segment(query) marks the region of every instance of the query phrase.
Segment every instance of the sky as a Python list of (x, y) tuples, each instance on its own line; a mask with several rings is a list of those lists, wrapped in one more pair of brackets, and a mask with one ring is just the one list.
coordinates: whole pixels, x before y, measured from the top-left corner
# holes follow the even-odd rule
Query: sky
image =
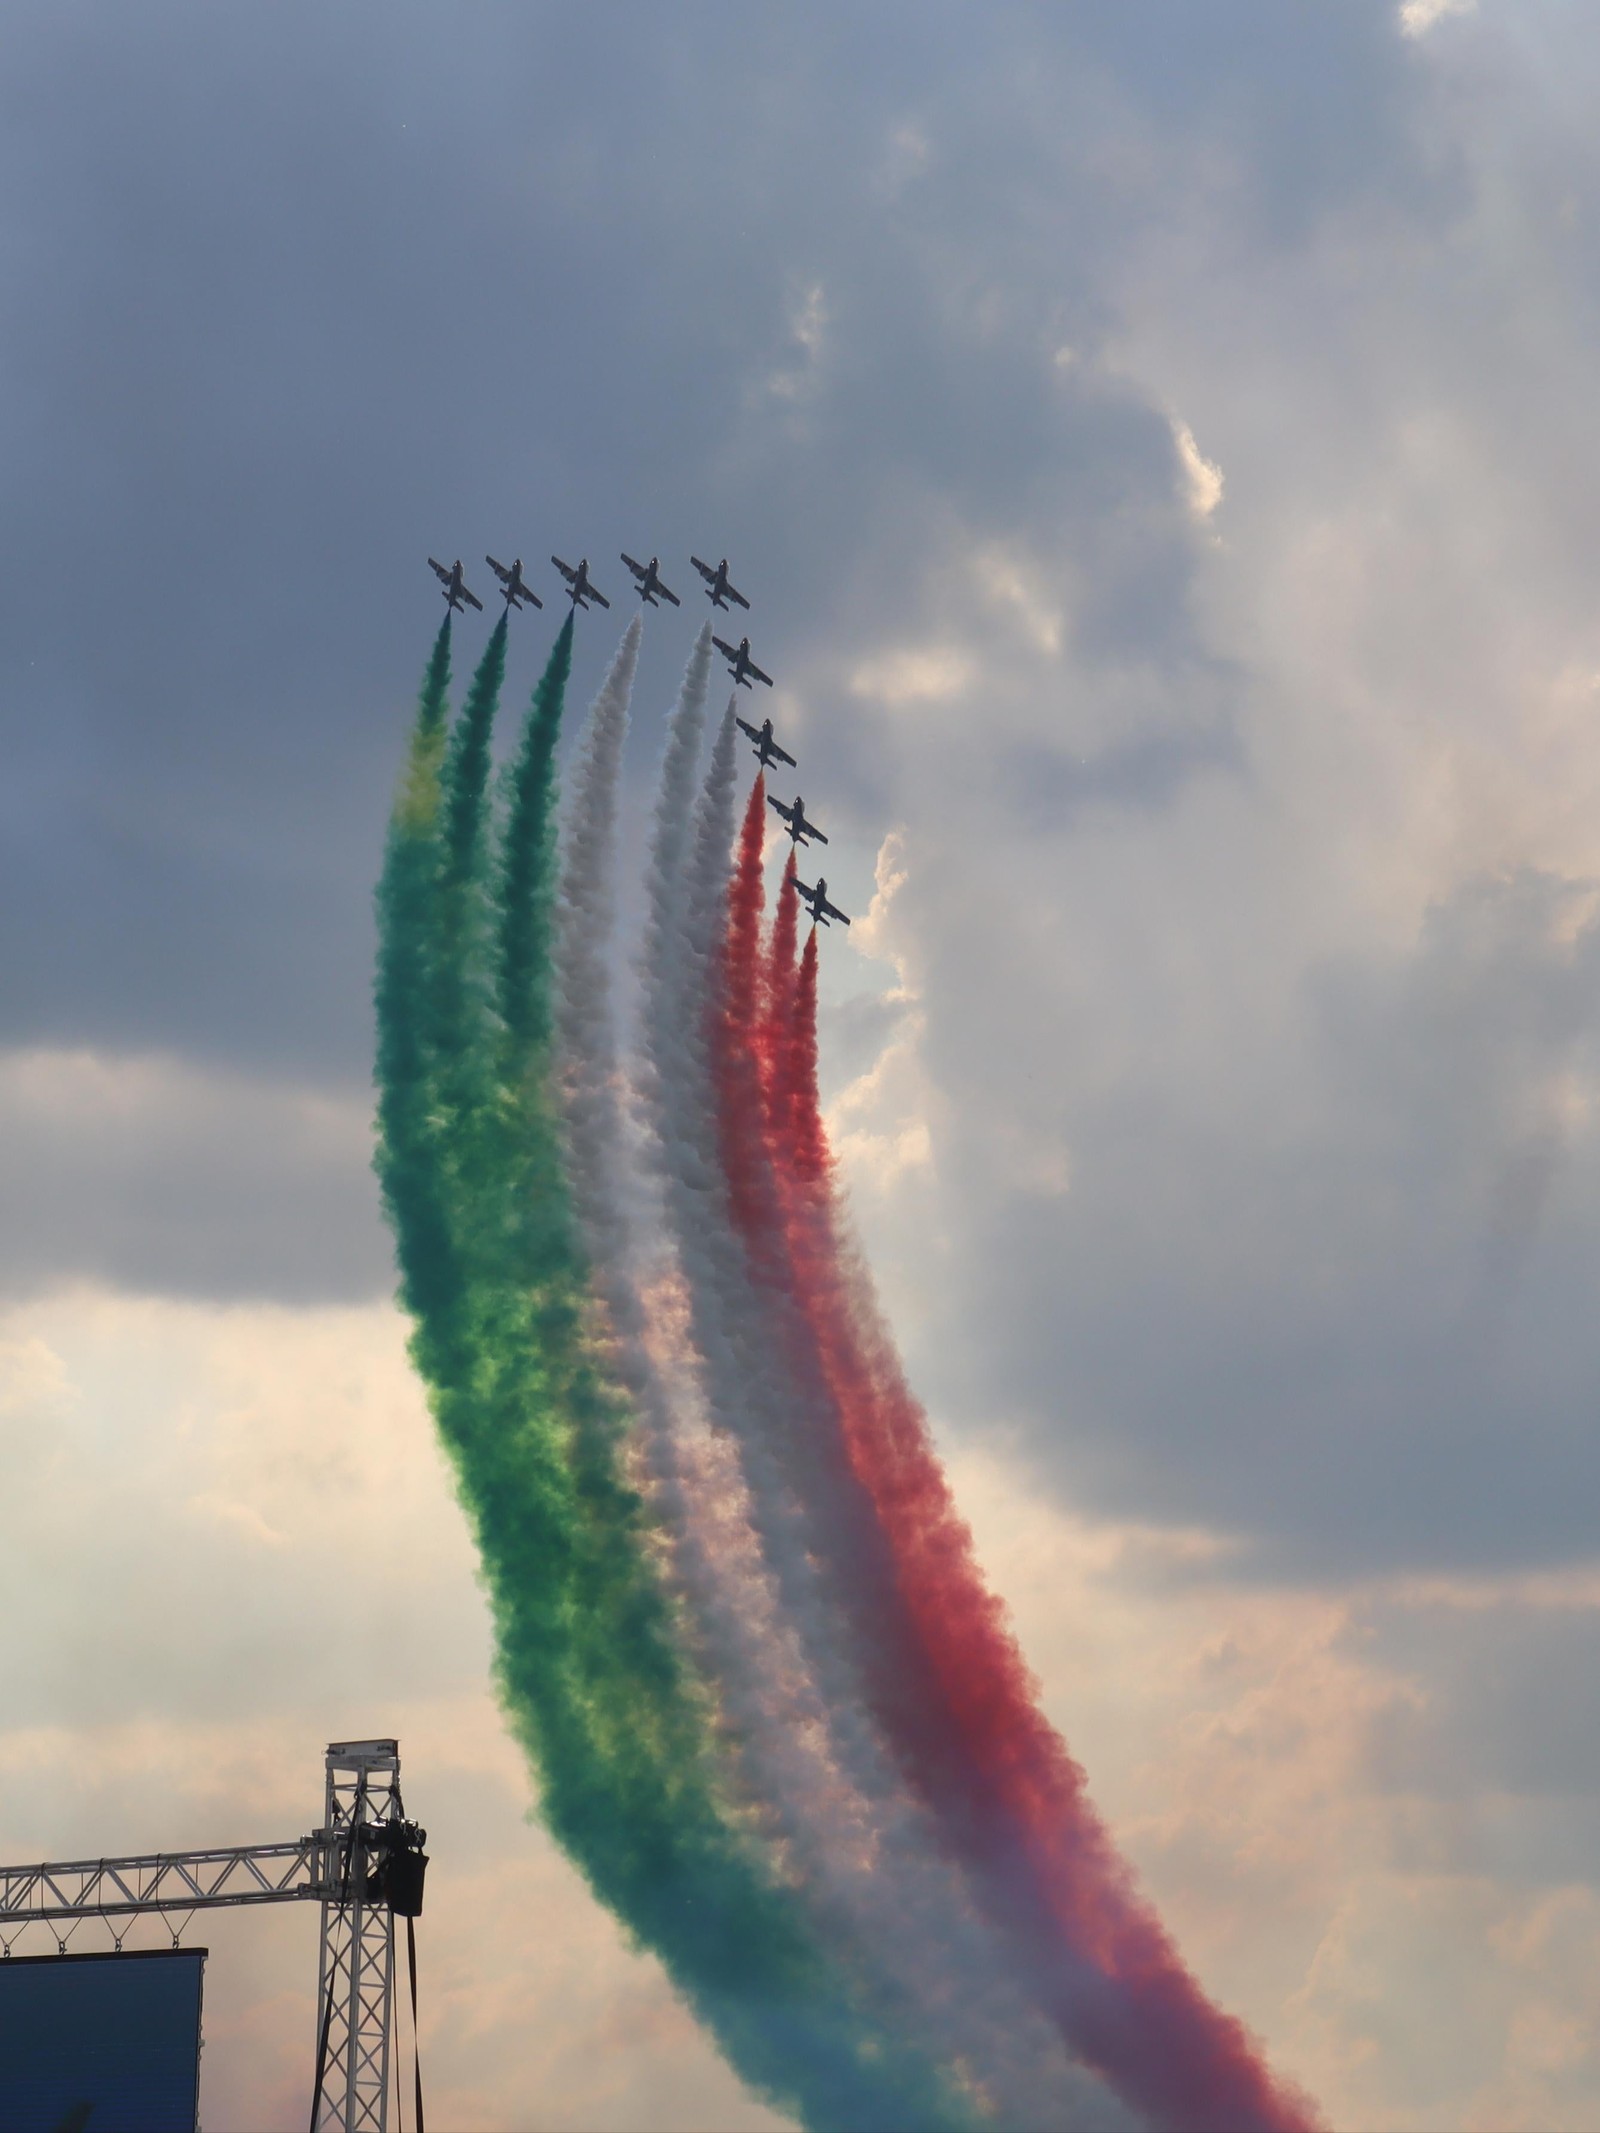
[[(430, 2115), (458, 2129), (769, 2127), (528, 1817), (531, 1785), (497, 1719), (472, 1552), (406, 1354), (370, 1159), (372, 887), (411, 705), (440, 606), (425, 557), (523, 556), (548, 609), (514, 620), (511, 697), (532, 685), (557, 619), (551, 551), (586, 556), (614, 611), (581, 618), (574, 695), (593, 692), (627, 610), (618, 551), (658, 556), (685, 608), (648, 617), (628, 769), (637, 823), (700, 604), (688, 555), (729, 556), (851, 933), (826, 939), (824, 1073), (859, 1226), (987, 1562), (1093, 1792), (1200, 1975), (1348, 2130), (1594, 2126), (1600, 2073), (1587, 1986), (1600, 1953), (1598, 1753), (1600, 1178), (1600, 22), (1566, 0), (1339, 0), (765, 9), (279, 0), (271, 7), (9, 0), (0, 105), (0, 1812), (6, 1861), (296, 1836), (317, 1818), (325, 1741), (392, 1731), (434, 1856), (421, 1947)], [(291, 1910), (207, 1924), (206, 2124), (300, 2123), (313, 2041), (314, 1921)]]

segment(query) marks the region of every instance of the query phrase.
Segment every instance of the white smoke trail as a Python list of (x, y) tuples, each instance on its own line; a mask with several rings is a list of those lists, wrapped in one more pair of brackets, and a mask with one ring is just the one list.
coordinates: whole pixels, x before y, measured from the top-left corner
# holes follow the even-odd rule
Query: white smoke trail
[[(593, 1289), (603, 1306), (613, 1374), (633, 1404), (634, 1442), (671, 1551), (668, 1571), (680, 1592), (710, 1580), (709, 1565), (687, 1578), (682, 1557), (697, 1547), (680, 1469), (681, 1411), (698, 1401), (699, 1389), (681, 1343), (663, 1338), (662, 1329), (674, 1322), (674, 1269), (645, 1260), (629, 1213), (638, 1182), (626, 1174), (625, 1153), (634, 1119), (624, 1100), (609, 977), (618, 781), (639, 637), (636, 618), (589, 713), (567, 817), (555, 960), (560, 1078), (566, 1119), (568, 1186), (591, 1266)], [(698, 635), (671, 718), (662, 796), (652, 840), (652, 874), (676, 875), (687, 838), (709, 681), (712, 631), (708, 622)], [(647, 919), (644, 968), (658, 984), (665, 970), (654, 903)]]
[(683, 1569), (751, 1776), (766, 1794), (782, 1842), (836, 1942), (859, 1949), (869, 1992), (889, 2020), (964, 2073), (1001, 2125), (1118, 2128), (1133, 2123), (1120, 2105), (1071, 2062), (1024, 1996), (995, 1981), (1003, 1965), (954, 1868), (939, 1853), (930, 1822), (895, 1777), (859, 1695), (841, 1624), (816, 1580), (802, 1515), (771, 1449), (807, 1425), (778, 1366), (768, 1302), (749, 1278), (722, 1177), (707, 1027), (712, 963), (722, 924), (735, 810), (735, 714), (731, 702), (718, 734), (688, 853), (678, 831), (687, 780), (685, 735), (670, 734), (649, 876), (644, 992), (646, 1110), (656, 1130), (665, 1204), (682, 1269), (681, 1319), (714, 1428), (679, 1440), (681, 1512), (692, 1535)]
[(618, 1177), (622, 1114), (618, 1088), (617, 1047), (606, 953), (614, 923), (613, 883), (620, 770), (643, 623), (636, 615), (628, 627), (587, 716), (562, 827), (562, 864), (555, 949), (556, 1033), (566, 1120), (569, 1181), (598, 1289), (613, 1319), (632, 1294), (626, 1276), (628, 1230)]
[[(610, 1368), (632, 1400), (646, 1471), (673, 1548), (672, 1572), (704, 1672), (718, 1693), (723, 1729), (747, 1798), (786, 1857), (816, 1827), (843, 1829), (853, 1802), (809, 1746), (822, 1725), (820, 1708), (793, 1709), (804, 1671), (795, 1642), (777, 1621), (744, 1509), (736, 1462), (703, 1425), (693, 1348), (672, 1326), (682, 1322), (682, 1293), (669, 1267), (637, 1268), (621, 1161), (624, 1127), (607, 954), (614, 916), (611, 882), (616, 837), (617, 783), (638, 646), (637, 621), (625, 638), (588, 715), (566, 819), (556, 959), (557, 1018), (570, 1190), (607, 1320)], [(652, 843), (645, 965), (647, 999), (680, 996), (684, 962), (665, 953), (674, 925), (709, 669), (709, 629), (697, 645), (669, 731), (661, 806)], [(795, 1813), (795, 1762), (807, 1768), (809, 1818)]]
[[(588, 716), (565, 822), (556, 977), (570, 1184), (611, 1333), (611, 1366), (634, 1402), (659, 1507), (675, 1538), (674, 1569), (696, 1647), (720, 1695), (724, 1735), (765, 1833), (788, 1862), (835, 1954), (853, 1966), (875, 2012), (947, 2064), (956, 2059), (1002, 2124), (1071, 2124), (1066, 2065), (1047, 2035), (1029, 2051), (1026, 2008), (985, 2009), (990, 1961), (957, 1887), (931, 1889), (926, 1831), (897, 1826), (916, 1816), (888, 1778), (865, 1715), (844, 1702), (848, 1668), (825, 1706), (763, 1557), (733, 1436), (696, 1425), (707, 1327), (686, 1338), (710, 1265), (685, 1290), (661, 1269), (651, 1294), (655, 1326), (637, 1287), (623, 1167), (624, 1119), (609, 980), (618, 779), (640, 637), (631, 624)], [(671, 727), (650, 867), (644, 986), (647, 1030), (678, 1042), (651, 1046), (658, 1069), (653, 1109), (700, 1084), (699, 1163), (687, 1173), (715, 1200), (720, 1181), (703, 1025), (732, 827), (735, 741), (731, 710), (718, 739), (689, 854), (686, 832), (708, 664), (697, 645)], [(754, 1307), (721, 1343), (723, 1409), (773, 1376), (748, 1331), (762, 1322)], [(765, 1472), (764, 1491), (781, 1518), (789, 1561), (786, 1601), (819, 1608), (798, 1528), (775, 1471)], [(740, 1249), (725, 1214), (710, 1234), (719, 1294), (737, 1283)], [(745, 1448), (745, 1464), (766, 1460), (759, 1437)], [(864, 1761), (876, 1798), (858, 1783)]]
[[(726, 1643), (737, 1624), (727, 1613), (720, 1568), (738, 1548), (726, 1516), (730, 1483), (703, 1423), (701, 1393), (692, 1345), (671, 1329), (684, 1323), (682, 1289), (674, 1263), (644, 1260), (629, 1217), (631, 1180), (624, 1174), (627, 1127), (611, 1002), (608, 951), (614, 916), (611, 882), (616, 837), (617, 783), (637, 650), (637, 622), (620, 648), (587, 720), (567, 812), (556, 957), (557, 1019), (569, 1186), (607, 1322), (611, 1370), (632, 1399), (642, 1460), (672, 1545), (675, 1582), (690, 1605), (697, 1641), (711, 1640), (708, 1671), (727, 1705), (740, 1677)], [(709, 678), (711, 634), (708, 624), (696, 643), (670, 723), (661, 795), (651, 846), (643, 979), (648, 1021), (662, 1021), (661, 1002), (683, 990), (684, 958), (672, 952), (682, 923), (678, 895), (694, 809), (696, 772)], [(764, 1676), (778, 1680), (792, 1670), (794, 1656), (772, 1647), (764, 1654)], [(748, 1723), (734, 1728), (743, 1744), (761, 1735)]]
[[(609, 1367), (633, 1405), (638, 1449), (671, 1551), (670, 1569), (706, 1677), (717, 1693), (751, 1808), (766, 1805), (772, 1788), (745, 1767), (772, 1730), (743, 1694), (750, 1679), (776, 1682), (794, 1670), (795, 1658), (774, 1632), (756, 1669), (736, 1609), (729, 1611), (726, 1571), (741, 1547), (728, 1479), (703, 1421), (693, 1350), (682, 1331), (682, 1290), (671, 1262), (643, 1262), (629, 1215), (631, 1182), (623, 1165), (628, 1130), (611, 1003), (608, 951), (614, 918), (611, 884), (616, 844), (617, 784), (637, 650), (637, 621), (625, 638), (589, 714), (571, 787), (556, 947), (557, 1030), (566, 1125), (568, 1182), (606, 1322)], [(662, 793), (651, 849), (650, 888), (643, 966), (647, 999), (667, 988), (682, 969), (664, 951), (689, 832), (710, 665), (710, 626), (697, 641), (670, 724)]]

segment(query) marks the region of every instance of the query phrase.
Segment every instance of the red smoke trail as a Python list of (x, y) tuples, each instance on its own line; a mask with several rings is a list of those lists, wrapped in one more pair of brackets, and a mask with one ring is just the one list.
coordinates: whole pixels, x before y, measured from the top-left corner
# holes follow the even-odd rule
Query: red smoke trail
[[(1317, 2123), (1310, 2104), (1271, 2077), (1242, 2026), (1210, 2005), (1131, 1879), (1085, 1794), (1083, 1774), (1037, 1706), (1035, 1685), (998, 1601), (987, 1584), (857, 1255), (842, 1240), (817, 1089), (815, 927), (794, 980), (788, 1032), (776, 1020), (792, 969), (793, 939), (781, 913), (767, 967), (762, 1028), (737, 1020), (754, 1006), (757, 967), (749, 912), (759, 912), (759, 838), (748, 815), (727, 938), (719, 1095), (745, 1117), (724, 1122), (724, 1153), (739, 1163), (746, 1189), (733, 1189), (735, 1212), (763, 1279), (783, 1278), (803, 1313), (851, 1474), (867, 1495), (892, 1561), (880, 1598), (900, 1621), (856, 1625), (879, 1638), (900, 1690), (877, 1701), (903, 1762), (1027, 1958), (1031, 1975), (1073, 2048), (1158, 2124), (1191, 2133), (1288, 2133)], [(766, 1135), (763, 1164), (750, 1143), (748, 1104), (755, 1080), (735, 1068), (759, 1051)], [(748, 1188), (756, 1169), (765, 1170), (761, 1191)], [(906, 1695), (927, 1700), (913, 1718)]]
[[(832, 1161), (819, 1105), (816, 1072), (816, 937), (813, 929), (799, 972), (784, 1105), (774, 1115), (789, 1119), (788, 1144), (773, 1152), (790, 1177), (795, 1272), (805, 1284), (808, 1315), (827, 1314), (821, 1336), (854, 1470), (872, 1496), (899, 1568), (900, 1586), (959, 1729), (994, 1796), (1022, 1831), (1056, 1919), (1072, 1944), (1119, 1984), (1131, 2021), (1090, 2035), (1079, 2011), (1074, 2039), (1131, 2101), (1173, 2125), (1235, 2128), (1303, 2126), (1312, 2122), (1304, 2104), (1275, 2085), (1239, 2024), (1210, 2006), (1151, 1911), (1136, 1895), (1108, 1834), (1085, 1796), (1083, 1774), (1037, 1706), (1033, 1682), (997, 1599), (986, 1587), (971, 1541), (858, 1261), (841, 1250), (831, 1202)], [(831, 1245), (832, 1269), (819, 1262)]]
[(820, 1110), (818, 1090), (817, 1010), (818, 932), (814, 923), (804, 950), (793, 995), (793, 1011), (784, 1058), (787, 1071), (788, 1167), (797, 1184), (809, 1192), (813, 1206), (817, 1204), (814, 1188), (832, 1182), (832, 1156)]
[(757, 772), (741, 827), (735, 870), (730, 889), (724, 961), (725, 976), (721, 1008), (731, 1022), (745, 1029), (754, 1023), (759, 1002), (760, 941), (764, 901), (762, 864), (765, 824), (764, 773)]
[[(942, 1792), (958, 1794), (969, 1817), (982, 1811), (966, 1783), (965, 1766), (942, 1713), (938, 1685), (895, 1590), (895, 1567), (870, 1496), (851, 1467), (816, 1329), (804, 1311), (791, 1265), (788, 1206), (772, 1160), (768, 1107), (794, 1079), (787, 1055), (795, 1030), (792, 1011), (781, 1026), (770, 1026), (763, 1008), (793, 992), (793, 956), (761, 954), (763, 783), (758, 777), (744, 817), (713, 983), (707, 1045), (716, 1098), (719, 1151), (732, 1216), (742, 1239), (761, 1314), (759, 1339), (788, 1395), (762, 1451), (776, 1459), (807, 1522), (807, 1546), (856, 1629), (848, 1654), (885, 1729), (917, 1769), (936, 1773)], [(769, 1051), (767, 1038), (782, 1035), (783, 1047)]]
[(792, 848), (784, 870), (769, 950), (764, 969), (762, 1048), (765, 1078), (778, 1051), (790, 1044), (794, 1013), (795, 966), (798, 924), (797, 860)]
[(726, 925), (712, 997), (712, 1054), (716, 1076), (723, 1163), (736, 1223), (748, 1240), (764, 1239), (768, 1250), (761, 1270), (770, 1277), (774, 1272), (772, 1211), (765, 1185), (764, 1116), (760, 1051), (761, 1017), (761, 928), (764, 900), (762, 863), (765, 823), (764, 775), (758, 771), (742, 823), (734, 873), (729, 887)]

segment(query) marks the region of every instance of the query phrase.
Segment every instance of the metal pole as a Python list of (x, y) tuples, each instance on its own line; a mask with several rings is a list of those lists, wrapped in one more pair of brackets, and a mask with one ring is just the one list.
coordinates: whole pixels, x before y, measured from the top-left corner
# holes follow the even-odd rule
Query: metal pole
[(350, 1880), (353, 1892), (348, 1917), (349, 1970), (346, 2027), (345, 2105), (342, 2128), (353, 2130), (359, 2125), (357, 2087), (363, 2004), (362, 1999), (364, 1900), (366, 1864), (362, 1828), (365, 1782), (360, 1785), (349, 1831)]

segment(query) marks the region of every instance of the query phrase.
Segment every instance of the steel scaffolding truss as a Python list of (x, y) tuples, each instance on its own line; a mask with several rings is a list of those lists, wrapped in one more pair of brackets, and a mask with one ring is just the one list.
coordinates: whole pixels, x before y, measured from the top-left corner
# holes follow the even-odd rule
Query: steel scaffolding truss
[(318, 1991), (318, 2100), (311, 2133), (386, 2133), (393, 2004), (394, 1937), (392, 1909), (375, 1887), (386, 1830), (405, 1827), (396, 1743), (390, 1740), (330, 1745), (327, 1761), (324, 1833), (330, 1844), (335, 1877), (323, 1902)]
[(317, 2007), (318, 2089), (314, 2133), (387, 2133), (394, 2002), (394, 1915), (420, 1910), (424, 1834), (404, 1819), (397, 1741), (385, 1739), (329, 1744), (326, 1757), (323, 1827), (290, 1842), (0, 1868), (0, 1947), (9, 1957), (11, 1940), (26, 1926), (296, 1901), (321, 1903)]
[(321, 1897), (326, 1884), (321, 1833), (286, 1843), (0, 1869), (0, 1934), (7, 1926), (125, 1915), (155, 1910), (188, 1911)]

